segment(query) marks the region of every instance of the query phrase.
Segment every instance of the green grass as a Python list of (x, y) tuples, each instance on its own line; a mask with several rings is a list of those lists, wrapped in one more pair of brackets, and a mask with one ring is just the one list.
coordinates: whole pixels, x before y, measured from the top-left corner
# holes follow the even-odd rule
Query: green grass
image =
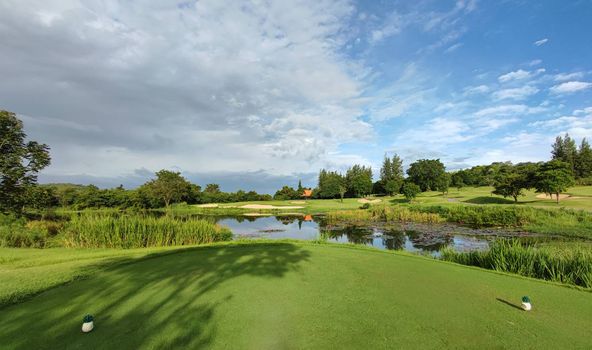
[(442, 217), (435, 213), (422, 212), (410, 210), (409, 208), (401, 206), (375, 205), (367, 209), (363, 210), (350, 210), (334, 211), (326, 213), (326, 218), (328, 223), (336, 223), (345, 221), (356, 222), (377, 221), (401, 223), (406, 222), (438, 223), (445, 221)]
[(19, 248), (0, 248), (0, 307), (9, 304), (21, 301), (44, 290), (79, 279), (90, 276), (105, 268), (116, 264), (128, 262), (157, 253), (164, 253), (181, 249), (181, 247), (169, 248), (113, 249), (76, 249), (59, 248), (41, 249)]
[(521, 244), (519, 240), (498, 240), (492, 244), (488, 251), (457, 252), (452, 249), (448, 248), (443, 251), (441, 256), (443, 260), (500, 271), (514, 273), (529, 277), (537, 278), (580, 286), (587, 288), (592, 288), (592, 250), (585, 246), (559, 247), (548, 246), (544, 247), (535, 247)]
[[(285, 243), (227, 244), (189, 249), (176, 253), (139, 260), (129, 264), (112, 266), (95, 273), (92, 277), (49, 290), (25, 302), (3, 308), (0, 313), (0, 343), (3, 349), (127, 348), (211, 348), (215, 349), (344, 348), (513, 348), (520, 349), (591, 348), (592, 340), (588, 335), (592, 324), (591, 293), (557, 285), (414, 256), (344, 246)], [(95, 316), (95, 330), (89, 334), (80, 333), (82, 318), (87, 312)], [(534, 309), (527, 313), (516, 308), (524, 294), (531, 298)], [(26, 253), (18, 260), (9, 260), (7, 264), (26, 263)], [(7, 288), (5, 283), (0, 283), (0, 291)], [(31, 267), (43, 262), (34, 260)]]
[(66, 227), (64, 237), (64, 245), (68, 247), (130, 248), (172, 246), (179, 245), (193, 245), (228, 240), (232, 238), (232, 233), (228, 230), (206, 220), (195, 219), (187, 220), (170, 216), (159, 217), (140, 215), (110, 215), (84, 214), (79, 216), (74, 215)]
[[(227, 203), (219, 204), (219, 208), (201, 208), (197, 205), (176, 206), (173, 210), (177, 211), (216, 214), (240, 214), (246, 212), (288, 212), (315, 213), (324, 213), (337, 210), (348, 210), (357, 209), (362, 205), (357, 198), (347, 198), (342, 202), (338, 199), (316, 199), (306, 200), (304, 204), (295, 202), (300, 202), (299, 200), (271, 201), (262, 201)], [(477, 205), (514, 205), (514, 200), (492, 195), (493, 187), (466, 187), (459, 191), (453, 187), (446, 196), (439, 192), (426, 192), (419, 194), (417, 198), (413, 200), (413, 204), (427, 204), (450, 205), (458, 204)], [(574, 186), (565, 193), (577, 198), (562, 200), (557, 204), (554, 200), (537, 198), (538, 193), (527, 191), (525, 196), (519, 198), (517, 205), (532, 207), (559, 208), (592, 210), (592, 186)], [(267, 209), (242, 209), (238, 207), (249, 204), (258, 204), (280, 206), (304, 206), (302, 209), (273, 210)], [(403, 204), (409, 202), (401, 195), (393, 197), (377, 197), (382, 203)]]

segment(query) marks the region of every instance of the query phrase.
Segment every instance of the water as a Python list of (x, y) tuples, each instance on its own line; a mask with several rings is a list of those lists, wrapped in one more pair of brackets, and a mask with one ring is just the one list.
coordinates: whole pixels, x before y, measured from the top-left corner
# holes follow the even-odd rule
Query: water
[(337, 225), (327, 225), (321, 217), (310, 218), (306, 220), (301, 216), (269, 216), (249, 217), (239, 216), (219, 218), (215, 221), (219, 224), (230, 228), (237, 239), (253, 238), (314, 240), (323, 238), (331, 242), (360, 244), (375, 247), (380, 249), (399, 250), (436, 255), (438, 251), (445, 247), (451, 247), (458, 251), (486, 250), (493, 239), (502, 235), (511, 235), (511, 233), (488, 230), (477, 230), (450, 224), (429, 225), (425, 224), (399, 224), (395, 225), (375, 224), (354, 225), (345, 223)]

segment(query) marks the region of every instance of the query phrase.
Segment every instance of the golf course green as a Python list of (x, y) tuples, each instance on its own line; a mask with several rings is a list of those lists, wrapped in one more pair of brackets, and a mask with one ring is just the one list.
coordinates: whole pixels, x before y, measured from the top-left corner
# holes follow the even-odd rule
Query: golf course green
[[(90, 277), (52, 288), (20, 303), (0, 308), (0, 343), (2, 349), (94, 349), (209, 348), (221, 349), (364, 348), (462, 348), (563, 349), (592, 348), (592, 293), (555, 284), (468, 267), (417, 256), (342, 245), (282, 242), (266, 243), (221, 244), (180, 250), (176, 253), (156, 254), (99, 270)], [(91, 313), (95, 319), (95, 329), (87, 335), (81, 332), (82, 317)], [(526, 312), (519, 309), (521, 296), (530, 296), (534, 310)]]

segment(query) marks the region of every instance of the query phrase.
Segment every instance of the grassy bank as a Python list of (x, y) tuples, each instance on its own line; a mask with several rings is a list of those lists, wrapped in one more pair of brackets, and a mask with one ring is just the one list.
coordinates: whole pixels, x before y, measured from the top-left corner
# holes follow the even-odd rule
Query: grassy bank
[(530, 207), (493, 205), (487, 206), (470, 206), (457, 204), (444, 206), (438, 205), (413, 205), (408, 208), (413, 211), (436, 214), (444, 218), (448, 221), (478, 227), (493, 227), (497, 226), (518, 228), (530, 232), (592, 239), (592, 213), (579, 210), (568, 210), (564, 209), (554, 210)]
[(375, 221), (390, 222), (410, 222), (433, 223), (443, 222), (445, 219), (436, 213), (423, 212), (409, 209), (409, 208), (402, 206), (396, 206), (378, 205), (376, 206), (372, 206), (366, 209), (335, 211), (326, 213), (325, 217), (328, 223), (332, 224), (344, 221), (359, 222)]
[(36, 220), (28, 221), (23, 218), (15, 218), (7, 216), (0, 216), (0, 247), (23, 247), (36, 248), (59, 247), (109, 248), (130, 248), (193, 245), (228, 240), (232, 238), (232, 233), (226, 228), (221, 227), (207, 220), (193, 218), (189, 220), (182, 216), (170, 215), (158, 217), (153, 215), (122, 213), (110, 211), (98, 211), (94, 212), (73, 213), (63, 216), (59, 221), (47, 220)]
[(555, 247), (538, 248), (524, 245), (516, 240), (500, 240), (493, 243), (488, 251), (457, 252), (449, 248), (442, 251), (441, 259), (466, 265), (475, 266), (498, 271), (514, 273), (524, 276), (580, 286), (587, 288), (592, 288), (592, 250), (583, 246), (566, 249)]
[(194, 245), (228, 240), (232, 239), (232, 233), (227, 229), (205, 220), (185, 220), (169, 216), (155, 217), (151, 216), (105, 215), (91, 215), (74, 216), (67, 226), (64, 235), (64, 246), (69, 247), (119, 248), (160, 247), (169, 246)]
[[(587, 335), (591, 325), (592, 306), (590, 293), (552, 284), (414, 256), (341, 246), (285, 243), (243, 245), (229, 244), (188, 249), (181, 252), (116, 266), (95, 273), (92, 277), (50, 290), (22, 303), (3, 308), (0, 314), (0, 342), (4, 349), (45, 348), (241, 348), (264, 349), (297, 348), (590, 348), (592, 341)], [(89, 334), (80, 333), (81, 319), (87, 312), (95, 315), (95, 329)], [(531, 298), (535, 309), (528, 313), (517, 309), (523, 294)]]

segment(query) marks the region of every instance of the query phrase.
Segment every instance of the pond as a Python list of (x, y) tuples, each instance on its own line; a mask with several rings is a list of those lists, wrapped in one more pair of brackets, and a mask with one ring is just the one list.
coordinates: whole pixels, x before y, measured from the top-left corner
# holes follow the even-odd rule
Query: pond
[(385, 224), (375, 223), (361, 224), (343, 223), (336, 225), (329, 225), (325, 223), (322, 216), (235, 216), (233, 217), (218, 217), (214, 220), (219, 224), (230, 228), (234, 234), (236, 239), (255, 239), (259, 238), (272, 239), (293, 239), (310, 240), (325, 239), (330, 242), (359, 244), (376, 247), (380, 249), (401, 250), (417, 253), (436, 255), (443, 247), (450, 247), (455, 250), (462, 251), (487, 250), (490, 242), (499, 237), (512, 237), (525, 235), (524, 233), (486, 229), (476, 229), (450, 224), (436, 224), (432, 225), (415, 223), (399, 224)]

